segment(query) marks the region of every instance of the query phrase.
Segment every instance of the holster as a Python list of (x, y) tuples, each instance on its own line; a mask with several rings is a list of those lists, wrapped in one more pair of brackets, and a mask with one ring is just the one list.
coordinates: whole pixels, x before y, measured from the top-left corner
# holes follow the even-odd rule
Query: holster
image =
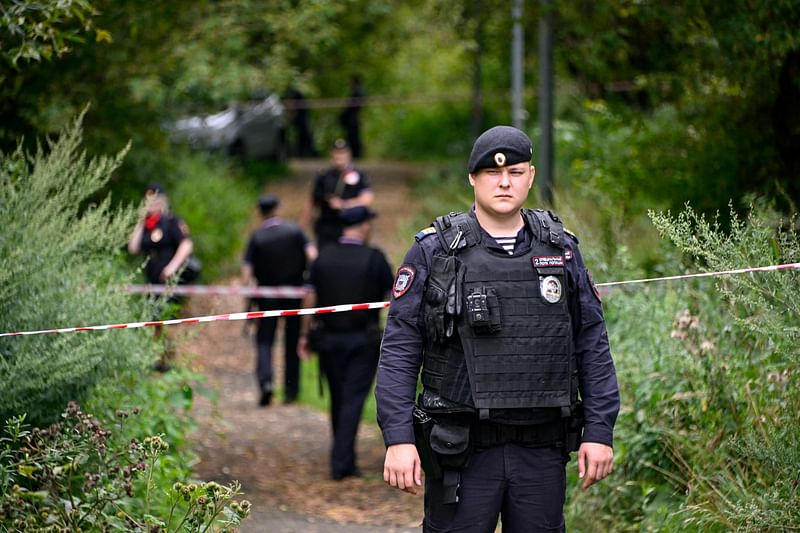
[(578, 451), (581, 443), (583, 428), (585, 424), (585, 420), (582, 403), (578, 402), (572, 412), (570, 417), (566, 419), (565, 423), (566, 429), (566, 439), (565, 446), (567, 452), (571, 452)]
[(470, 435), (471, 425), (461, 420), (444, 417), (436, 418), (418, 407), (414, 407), (413, 413), (415, 440), (422, 467), (428, 477), (435, 480), (442, 479), (444, 492), (443, 504), (457, 503), (459, 499), (458, 491), (460, 484), (460, 471), (467, 463), (472, 450)]
[(442, 476), (441, 466), (430, 445), (430, 436), (435, 422), (427, 413), (415, 406), (412, 414), (416, 448), (420, 457), (422, 467), (426, 475), (432, 479), (440, 479)]

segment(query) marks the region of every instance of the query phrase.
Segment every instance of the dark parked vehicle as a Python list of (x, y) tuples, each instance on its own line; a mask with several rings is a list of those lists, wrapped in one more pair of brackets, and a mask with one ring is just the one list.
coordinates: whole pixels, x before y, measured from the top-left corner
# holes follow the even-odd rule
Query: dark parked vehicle
[(288, 153), (285, 110), (278, 95), (272, 94), (265, 98), (232, 105), (218, 113), (206, 116), (196, 116), (177, 120), (169, 126), (170, 136), (174, 141), (187, 142), (196, 149), (205, 149), (247, 159), (267, 159), (281, 162), (286, 160)]

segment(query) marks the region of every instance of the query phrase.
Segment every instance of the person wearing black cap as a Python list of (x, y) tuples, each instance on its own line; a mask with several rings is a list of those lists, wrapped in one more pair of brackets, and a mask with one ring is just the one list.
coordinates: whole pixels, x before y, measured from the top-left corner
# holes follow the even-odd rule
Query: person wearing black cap
[[(139, 220), (129, 238), (128, 250), (133, 256), (143, 252), (147, 254), (148, 259), (144, 267), (145, 276), (149, 284), (163, 284), (174, 281), (181, 284), (193, 281), (199, 273), (196, 260), (192, 258), (193, 244), (188, 227), (184, 221), (170, 212), (168, 199), (163, 186), (158, 183), (150, 183), (146, 190)], [(155, 368), (161, 371), (167, 370), (170, 366), (167, 360), (173, 357), (173, 349), (168, 343), (166, 352)], [(177, 308), (182, 299), (174, 295), (164, 300), (170, 308)], [(162, 326), (155, 326), (155, 337), (159, 339), (162, 335)], [(158, 313), (157, 318), (164, 318), (162, 313)]]
[(169, 202), (163, 187), (157, 183), (151, 183), (145, 193), (145, 199), (140, 218), (129, 239), (128, 250), (133, 256), (145, 251), (148, 255), (148, 261), (144, 268), (148, 282), (152, 284), (162, 284), (171, 279), (184, 265), (192, 253), (193, 246), (188, 227), (183, 220), (173, 215), (169, 210)]
[[(364, 402), (371, 388), (377, 366), (380, 337), (378, 310), (362, 310), (343, 313), (322, 314), (313, 316), (314, 326), (311, 330), (312, 317), (305, 316), (299, 349), (301, 357), (308, 358), (312, 349), (318, 353), (321, 368), (326, 377), (331, 399), (331, 421), (333, 437), (330, 460), (331, 476), (336, 480), (359, 475), (355, 449), (355, 442)], [(343, 234), (337, 243), (321, 249), (319, 256), (310, 269), (309, 282), (314, 291), (306, 296), (304, 307), (383, 301), (392, 285), (393, 277), (391, 269), (383, 253), (367, 244), (371, 230), (371, 220), (377, 215), (367, 207), (359, 206), (341, 211)], [(313, 333), (313, 344), (309, 347), (309, 335)]]
[(328, 244), (335, 243), (342, 233), (342, 223), (339, 217), (339, 212), (350, 207), (372, 205), (373, 195), (367, 175), (353, 166), (351, 149), (347, 142), (342, 139), (337, 139), (332, 146), (330, 154), (332, 166), (316, 177), (311, 196), (305, 207), (302, 219), (303, 226), (308, 228), (313, 212), (319, 213), (313, 224), (317, 245), (320, 250)]
[[(468, 178), (474, 193), (474, 205), (468, 213), (453, 213), (436, 218), (432, 226), (419, 232), (396, 276), (381, 349), (376, 388), (378, 419), (387, 448), (383, 476), (388, 485), (416, 494), (425, 471), (424, 532), (450, 531), (493, 532), (500, 516), (505, 532), (564, 531), (565, 467), (572, 451), (577, 451), (577, 468), (583, 489), (611, 474), (613, 429), (619, 408), (619, 393), (599, 296), (579, 252), (577, 240), (551, 211), (522, 209), (534, 180), (531, 141), (522, 130), (499, 125), (483, 133), (475, 142), (468, 162)], [(420, 375), (423, 389), (415, 404), (417, 381)]]
[[(302, 287), (307, 266), (316, 256), (316, 249), (298, 225), (281, 219), (278, 212), (280, 201), (277, 196), (267, 195), (259, 198), (259, 208), (264, 222), (250, 235), (242, 267), (242, 280), (245, 285), (253, 284), (254, 279), (259, 286), (291, 286)], [(256, 344), (256, 376), (260, 394), (259, 405), (266, 406), (271, 403), (274, 391), (273, 378), (272, 349), (278, 322), (278, 318), (262, 318), (257, 321)], [(299, 317), (284, 317), (284, 402), (291, 403), (297, 399), (300, 384), (297, 348), (300, 325)], [(282, 299), (276, 298), (256, 298), (254, 302), (260, 310), (294, 309), (300, 306), (301, 298)]]

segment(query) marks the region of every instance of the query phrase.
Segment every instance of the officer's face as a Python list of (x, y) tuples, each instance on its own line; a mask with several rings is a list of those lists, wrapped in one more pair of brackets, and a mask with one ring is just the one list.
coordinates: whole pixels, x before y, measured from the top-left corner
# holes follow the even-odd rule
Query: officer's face
[(331, 158), (333, 166), (338, 170), (343, 170), (349, 166), (351, 162), (351, 154), (350, 150), (346, 149), (335, 149), (331, 151)]
[(534, 181), (535, 168), (527, 162), (522, 162), (499, 168), (486, 168), (469, 175), (469, 180), (474, 189), (476, 207), (488, 215), (501, 216), (518, 211), (522, 206)]

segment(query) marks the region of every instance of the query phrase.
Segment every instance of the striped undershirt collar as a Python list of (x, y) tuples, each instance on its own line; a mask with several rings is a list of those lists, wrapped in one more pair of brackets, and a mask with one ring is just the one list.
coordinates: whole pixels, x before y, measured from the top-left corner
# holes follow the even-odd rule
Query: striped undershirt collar
[(502, 247), (509, 255), (513, 255), (516, 243), (517, 237), (516, 235), (508, 237), (499, 237), (491, 236), (501, 248)]

